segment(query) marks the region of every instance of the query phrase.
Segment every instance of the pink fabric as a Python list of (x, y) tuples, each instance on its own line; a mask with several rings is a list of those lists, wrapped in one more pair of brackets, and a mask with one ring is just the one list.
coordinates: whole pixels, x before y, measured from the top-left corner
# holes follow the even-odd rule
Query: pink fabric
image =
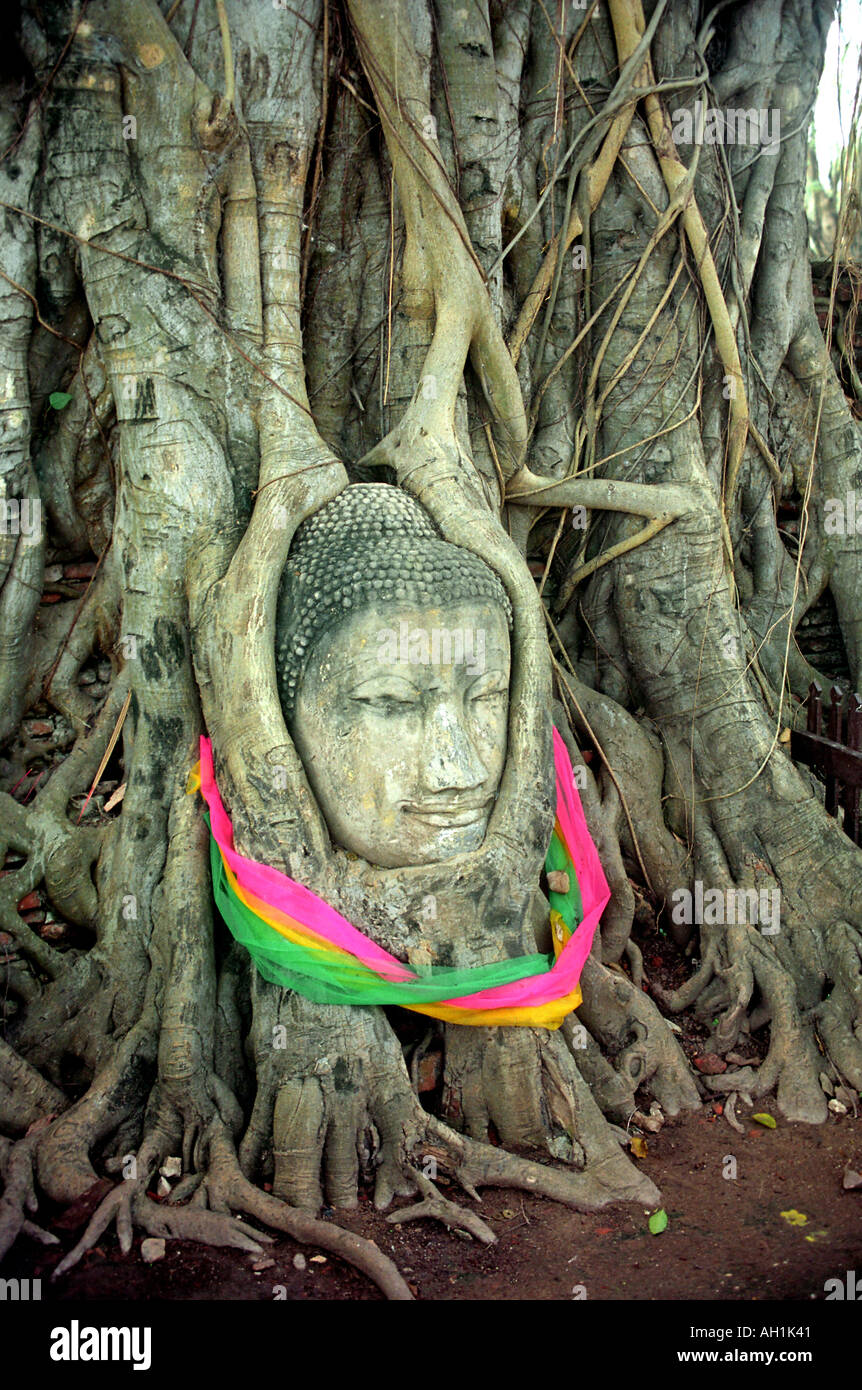
[[(590, 836), (574, 781), (568, 751), (556, 728), (553, 732), (557, 795), (557, 817), (576, 870), (585, 915), (549, 972), (452, 1000), (450, 1005), (469, 1009), (482, 1008), (523, 1007), (553, 1001), (575, 990), (602, 913), (611, 895), (595, 846)], [(342, 947), (386, 979), (415, 980), (415, 973), (355, 928), (349, 921), (307, 888), (272, 867), (245, 858), (234, 850), (232, 823), (225, 810), (214, 779), (211, 739), (200, 737), (201, 790), (209, 808), (212, 833), (241, 886), (338, 947)]]

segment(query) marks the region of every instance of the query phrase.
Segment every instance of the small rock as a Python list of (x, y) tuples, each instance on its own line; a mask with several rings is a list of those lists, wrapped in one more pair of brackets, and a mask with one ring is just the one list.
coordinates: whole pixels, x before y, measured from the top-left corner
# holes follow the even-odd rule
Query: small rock
[(165, 1238), (147, 1238), (142, 1241), (141, 1248), (141, 1256), (145, 1263), (153, 1263), (165, 1257)]
[(301, 1253), (296, 1253), (293, 1258), (293, 1264), (295, 1269), (301, 1272), (306, 1270), (307, 1266), (307, 1261), (305, 1256)]
[(708, 1053), (694, 1058), (694, 1065), (702, 1074), (709, 1075), (716, 1075), (724, 1073), (727, 1069), (727, 1064), (717, 1053)]
[(840, 1115), (845, 1115), (849, 1112), (847, 1106), (837, 1099), (834, 1098), (829, 1100), (828, 1104), (828, 1108), (833, 1114)]
[(32, 720), (26, 722), (25, 727), (26, 731), (30, 736), (38, 738), (50, 736), (53, 732), (53, 726), (46, 721), (40, 720)]
[(427, 1092), (435, 1090), (442, 1078), (442, 1058), (439, 1052), (431, 1052), (422, 1057), (417, 1068), (417, 1088), (419, 1092)]
[(26, 895), (18, 902), (17, 906), (19, 912), (37, 909), (41, 906), (38, 893), (34, 890)]
[(550, 871), (547, 875), (548, 886), (551, 891), (563, 894), (568, 893), (570, 887), (568, 874), (562, 871)]
[(251, 1267), (253, 1271), (257, 1273), (275, 1266), (275, 1260), (271, 1258), (266, 1258), (264, 1259), (258, 1259), (254, 1261)]
[(310, 1262), (315, 1263), (321, 1264), (327, 1262), (327, 1257), (320, 1254), (310, 1257)]
[(44, 581), (47, 583), (54, 583), (62, 580), (64, 571), (62, 565), (56, 564), (45, 566), (44, 575)]
[(822, 1089), (827, 1095), (832, 1096), (834, 1093), (834, 1087), (833, 1083), (829, 1077), (824, 1071), (819, 1074), (819, 1081)]
[(844, 1104), (850, 1109), (854, 1105), (855, 1099), (855, 1093), (842, 1086), (837, 1086), (834, 1093), (835, 1098)]
[(159, 1197), (164, 1198), (171, 1194), (171, 1185), (164, 1176), (160, 1176), (157, 1186), (156, 1192)]
[(182, 1173), (182, 1159), (178, 1156), (169, 1156), (165, 1161), (159, 1170), (161, 1175), (166, 1178), (178, 1178)]
[(844, 1171), (842, 1183), (844, 1190), (849, 1190), (862, 1189), (862, 1175), (848, 1166)]
[(727, 1062), (736, 1066), (756, 1068), (760, 1064), (758, 1059), (754, 1058), (745, 1058), (740, 1053), (734, 1052), (729, 1052), (724, 1056)]

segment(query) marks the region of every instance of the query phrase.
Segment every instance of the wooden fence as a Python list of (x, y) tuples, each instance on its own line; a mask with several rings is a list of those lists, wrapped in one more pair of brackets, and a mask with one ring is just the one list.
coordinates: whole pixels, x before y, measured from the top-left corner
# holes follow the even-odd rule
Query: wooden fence
[(791, 756), (797, 761), (806, 764), (822, 775), (825, 781), (825, 802), (828, 813), (837, 817), (840, 807), (844, 810), (843, 826), (845, 833), (857, 844), (862, 845), (862, 829), (860, 825), (860, 791), (862, 787), (862, 700), (857, 692), (845, 697), (835, 685), (830, 691), (831, 703), (824, 711), (821, 687), (812, 681), (805, 703), (807, 714), (807, 727), (805, 731), (791, 730)]

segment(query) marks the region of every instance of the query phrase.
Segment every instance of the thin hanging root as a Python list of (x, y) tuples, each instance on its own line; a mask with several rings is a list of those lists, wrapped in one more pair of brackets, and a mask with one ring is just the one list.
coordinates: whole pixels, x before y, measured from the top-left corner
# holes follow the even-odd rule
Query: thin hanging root
[(284, 1232), (299, 1242), (320, 1247), (341, 1258), (367, 1275), (388, 1299), (395, 1301), (413, 1301), (413, 1295), (394, 1263), (379, 1250), (375, 1243), (342, 1228), (320, 1220), (289, 1206), (279, 1199), (255, 1187), (241, 1172), (234, 1147), (226, 1132), (219, 1127), (212, 1136), (207, 1190), (211, 1205), (222, 1205), (254, 1217), (270, 1227)]
[(635, 534), (617, 543), (574, 570), (567, 576), (565, 585), (558, 602), (558, 608), (561, 612), (568, 604), (577, 585), (591, 574), (608, 563), (651, 539), (668, 525), (677, 518), (668, 515), (655, 518), (649, 522)]
[(398, 1224), (427, 1217), (441, 1222), (450, 1229), (465, 1231), (487, 1246), (497, 1243), (497, 1235), (477, 1214), (459, 1206), (441, 1195), (432, 1182), (423, 1173), (416, 1171), (411, 1174), (425, 1200), (407, 1208), (401, 1209), (389, 1215), (386, 1219), (390, 1224)]
[[(683, 214), (685, 232), (691, 246), (714, 329), (717, 349), (730, 384), (728, 453), (724, 505), (725, 518), (730, 514), (749, 429), (749, 413), (740, 358), (733, 326), (710, 247), (708, 233), (693, 195), (689, 193)], [(649, 129), (670, 199), (688, 175), (688, 170), (677, 154), (669, 119), (657, 94), (651, 92), (644, 100)], [(610, 0), (610, 11), (620, 63), (624, 63), (636, 49), (646, 27), (641, 0)], [(647, 55), (642, 71), (645, 86), (655, 86), (651, 60)]]

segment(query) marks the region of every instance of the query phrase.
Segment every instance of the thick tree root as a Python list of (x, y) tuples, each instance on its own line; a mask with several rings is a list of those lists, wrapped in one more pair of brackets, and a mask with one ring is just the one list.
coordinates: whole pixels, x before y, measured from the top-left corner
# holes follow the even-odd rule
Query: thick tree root
[(113, 1219), (116, 1223), (121, 1250), (126, 1255), (131, 1249), (133, 1227), (137, 1225), (154, 1237), (183, 1238), (214, 1246), (236, 1248), (250, 1253), (261, 1254), (264, 1245), (273, 1239), (266, 1234), (251, 1230), (232, 1217), (216, 1212), (189, 1208), (163, 1207), (147, 1196), (139, 1182), (121, 1184), (104, 1199), (91, 1218), (81, 1238), (53, 1270), (52, 1280), (56, 1279), (74, 1267), (88, 1250), (92, 1249)]
[(660, 1193), (650, 1179), (636, 1169), (617, 1148), (588, 1163), (587, 1168), (579, 1172), (552, 1168), (457, 1134), (441, 1122), (429, 1116), (427, 1120), (429, 1135), (437, 1141), (427, 1149), (426, 1156), (434, 1157), (444, 1172), (448, 1169), (465, 1190), (474, 1192), (483, 1186), (506, 1187), (531, 1192), (551, 1199), (579, 1211), (593, 1211), (617, 1201), (633, 1201), (645, 1206), (654, 1206), (660, 1201)]
[(257, 1188), (243, 1176), (231, 1141), (222, 1127), (216, 1130), (212, 1137), (206, 1189), (209, 1200), (226, 1209), (237, 1210), (249, 1215), (303, 1243), (317, 1245), (344, 1259), (367, 1275), (390, 1300), (412, 1301), (412, 1294), (393, 1263), (373, 1243), (353, 1233), (290, 1207), (276, 1197)]
[(26, 1213), (36, 1213), (38, 1206), (34, 1183), (33, 1156), (39, 1135), (34, 1131), (12, 1147), (6, 1159), (4, 1173), (4, 1190), (0, 1205), (0, 1262), (28, 1222)]

